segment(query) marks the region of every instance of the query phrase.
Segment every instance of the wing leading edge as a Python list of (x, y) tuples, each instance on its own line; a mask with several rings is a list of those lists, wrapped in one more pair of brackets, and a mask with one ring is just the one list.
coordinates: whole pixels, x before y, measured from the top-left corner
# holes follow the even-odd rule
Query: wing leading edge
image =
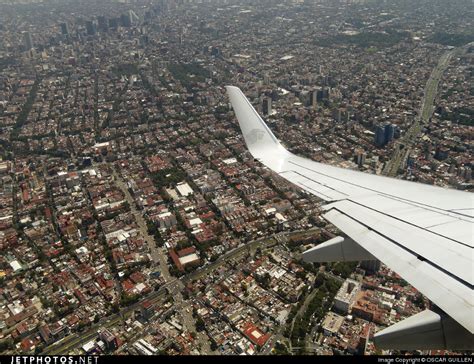
[[(227, 91), (248, 148), (253, 157), (284, 178), (327, 202), (325, 218), (336, 226), (351, 238), (351, 251), (357, 246), (361, 247), (362, 254), (370, 253), (409, 282), (451, 317), (459, 327), (455, 334), (451, 329), (451, 337), (464, 337), (472, 343), (474, 330), (473, 213), (474, 199), (471, 193), (415, 183), (330, 166), (294, 155), (284, 148), (255, 110), (238, 87), (226, 86)], [(312, 249), (311, 258), (323, 261), (328, 248), (323, 246)], [(418, 322), (414, 315), (410, 325), (403, 325), (413, 331), (413, 322)], [(352, 260), (342, 253), (339, 260)], [(394, 335), (393, 325), (385, 336)], [(330, 256), (334, 259), (334, 243)], [(428, 314), (420, 317), (433, 317)], [(445, 342), (446, 346), (453, 346)], [(458, 347), (464, 349), (466, 345)]]

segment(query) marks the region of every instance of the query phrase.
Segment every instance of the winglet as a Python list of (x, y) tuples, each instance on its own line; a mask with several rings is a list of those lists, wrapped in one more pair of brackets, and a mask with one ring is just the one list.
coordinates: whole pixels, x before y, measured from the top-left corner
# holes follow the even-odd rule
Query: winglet
[(225, 86), (244, 137), (245, 142), (251, 154), (257, 159), (263, 158), (271, 155), (275, 153), (287, 152), (274, 135), (256, 111), (252, 105), (239, 88), (234, 86)]

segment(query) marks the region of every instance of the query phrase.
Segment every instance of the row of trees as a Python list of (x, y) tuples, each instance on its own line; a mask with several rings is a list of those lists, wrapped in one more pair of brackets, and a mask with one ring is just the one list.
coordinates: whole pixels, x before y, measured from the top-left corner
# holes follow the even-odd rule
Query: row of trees
[(427, 39), (431, 42), (451, 46), (462, 46), (469, 43), (474, 41), (474, 33), (468, 34), (458, 34), (441, 32), (437, 32)]
[(330, 308), (334, 297), (341, 285), (337, 280), (325, 277), (327, 278), (323, 278), (323, 282), (319, 287), (316, 293), (309, 303), (304, 313), (296, 317), (294, 323), (290, 338), (294, 346), (304, 346), (304, 341), (306, 336), (311, 330), (313, 326), (312, 323), (321, 321)]
[(205, 78), (209, 76), (209, 71), (204, 68), (196, 63), (191, 63), (187, 64), (183, 63), (172, 63), (168, 65), (168, 69), (174, 78), (182, 83), (184, 87), (188, 87), (194, 82), (204, 82)]
[(325, 38), (319, 38), (315, 40), (316, 44), (323, 47), (331, 47), (338, 44), (344, 44), (353, 45), (366, 48), (371, 47), (390, 47), (400, 42), (401, 41), (409, 38), (409, 33), (405, 32), (391, 31), (385, 32), (363, 32), (353, 35), (340, 34)]

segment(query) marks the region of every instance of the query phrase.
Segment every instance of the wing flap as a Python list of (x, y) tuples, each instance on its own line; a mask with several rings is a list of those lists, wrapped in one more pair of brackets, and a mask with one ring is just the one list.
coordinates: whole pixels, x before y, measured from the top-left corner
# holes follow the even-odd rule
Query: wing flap
[[(330, 204), (323, 208), (327, 210), (334, 209), (354, 218), (354, 220), (365, 226), (369, 227), (391, 242), (390, 245), (396, 246), (400, 249), (408, 251), (413, 255), (425, 260), (440, 270), (447, 272), (468, 285), (472, 289), (474, 282), (472, 267), (472, 248), (454, 241), (425, 229), (420, 228), (413, 224), (393, 217), (376, 210), (355, 202), (346, 200)], [(385, 197), (380, 197), (380, 207), (387, 203)]]
[(425, 295), (469, 331), (474, 334), (474, 324), (473, 291), (464, 284), (424, 261), (418, 259), (417, 256), (397, 246), (377, 232), (368, 228), (351, 217), (335, 209), (331, 209), (323, 216), (377, 258), (382, 261), (391, 269), (395, 271), (403, 278)]

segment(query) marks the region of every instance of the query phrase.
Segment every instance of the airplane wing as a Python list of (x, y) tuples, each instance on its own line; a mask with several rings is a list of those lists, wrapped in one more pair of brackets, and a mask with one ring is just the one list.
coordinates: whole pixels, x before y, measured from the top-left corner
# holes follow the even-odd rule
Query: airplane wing
[(474, 232), (474, 199), (472, 193), (416, 183), (331, 166), (294, 155), (284, 148), (258, 114), (239, 88), (227, 85), (227, 91), (247, 146), (253, 157), (279, 175), (308, 192), (326, 201), (324, 217), (346, 234), (349, 238), (325, 243), (305, 253), (310, 261), (359, 260), (375, 258), (381, 261), (420, 291), (443, 311), (436, 313), (431, 311), (416, 315), (390, 327), (376, 336), (381, 347), (404, 348), (451, 348), (472, 350), (474, 345), (474, 266), (473, 262)]

